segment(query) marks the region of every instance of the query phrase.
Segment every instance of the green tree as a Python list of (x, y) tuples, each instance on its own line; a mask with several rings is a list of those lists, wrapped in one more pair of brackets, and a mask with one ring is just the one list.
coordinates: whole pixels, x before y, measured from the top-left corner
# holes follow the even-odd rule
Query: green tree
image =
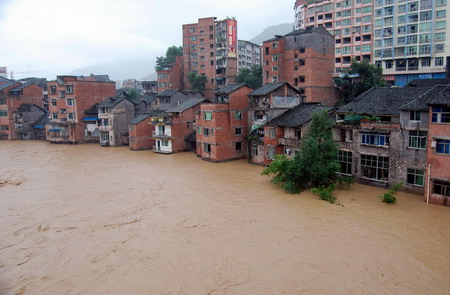
[(134, 88), (128, 88), (126, 91), (126, 92), (130, 97), (132, 99), (138, 99), (139, 97), (138, 91)]
[(334, 83), (339, 89), (340, 98), (343, 103), (347, 103), (353, 100), (357, 96), (373, 87), (383, 87), (387, 84), (382, 75), (382, 69), (370, 64), (368, 60), (364, 60), (359, 62), (353, 59), (349, 71), (345, 73), (343, 77), (337, 78), (334, 81)]
[(166, 54), (165, 56), (161, 56), (156, 58), (156, 63), (155, 70), (158, 71), (162, 70), (163, 66), (166, 64), (175, 62), (176, 58), (176, 56), (181, 56), (183, 55), (183, 51), (182, 47), (172, 46), (167, 49)]
[(205, 91), (205, 85), (207, 82), (207, 77), (203, 75), (199, 75), (195, 73), (191, 72), (189, 73), (188, 73), (187, 77), (191, 86), (191, 90)]
[(308, 187), (327, 187), (336, 182), (337, 177), (336, 172), (338, 172), (340, 167), (337, 161), (338, 148), (332, 137), (332, 129), (333, 122), (328, 116), (326, 111), (313, 114), (312, 121), (308, 132), (303, 141), (300, 152), (295, 155), (291, 160), (284, 156), (276, 156), (276, 159), (263, 171), (263, 175), (273, 175), (272, 183), (282, 183), (283, 189), (292, 193), (298, 193)]
[(253, 65), (250, 69), (246, 68), (240, 70), (236, 78), (236, 82), (239, 83), (245, 83), (247, 84), (254, 89), (256, 89), (262, 86), (263, 79), (262, 78), (262, 66), (260, 65)]

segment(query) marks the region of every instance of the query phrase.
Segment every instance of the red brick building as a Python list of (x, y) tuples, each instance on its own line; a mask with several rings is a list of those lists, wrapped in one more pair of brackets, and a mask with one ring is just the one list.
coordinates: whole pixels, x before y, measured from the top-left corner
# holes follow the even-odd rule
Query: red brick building
[(425, 199), (432, 203), (441, 205), (450, 206), (450, 119), (450, 84), (437, 94), (433, 95), (428, 102), (429, 109), (428, 147), (427, 151), (428, 177), (426, 184), (426, 190)]
[(205, 95), (208, 98), (213, 98), (214, 91), (228, 84), (233, 83), (237, 72), (237, 21), (233, 19), (226, 19), (219, 22), (216, 17), (199, 18), (197, 23), (183, 25), (183, 43), (184, 85), (188, 90), (190, 87), (187, 75), (192, 72), (197, 74), (206, 76), (207, 79)]
[(129, 141), (129, 145), (130, 149), (135, 151), (152, 149), (153, 146), (155, 146), (155, 141), (152, 137), (152, 134), (155, 129), (156, 124), (152, 124), (152, 117), (157, 116), (157, 112), (152, 112), (154, 113), (138, 114), (134, 119), (130, 121), (129, 128), (129, 134), (130, 138)]
[(155, 140), (155, 146), (153, 146), (153, 151), (159, 153), (172, 153), (195, 149), (195, 142), (191, 138), (195, 131), (195, 114), (199, 112), (200, 108), (200, 103), (204, 102), (205, 98), (193, 98), (175, 107), (168, 110), (163, 114), (158, 116), (153, 116), (151, 123), (155, 125), (155, 129), (152, 134), (152, 138)]
[(15, 81), (8, 81), (0, 85), (0, 139), (7, 139), (12, 140), (19, 139), (23, 139), (21, 126), (24, 124), (24, 118), (20, 117), (20, 113), (18, 110), (22, 104), (34, 105), (42, 109), (44, 108), (43, 92), (41, 87), (32, 83), (27, 83), (23, 84)]
[(202, 159), (217, 162), (243, 158), (247, 157), (248, 119), (248, 107), (249, 109), (248, 95), (253, 89), (245, 84), (230, 84), (215, 92), (215, 96), (214, 103), (205, 103), (200, 106), (200, 112), (196, 118), (197, 125), (196, 152)]
[[(116, 96), (115, 83), (104, 77), (106, 76), (96, 76), (92, 75), (87, 77), (67, 76), (58, 76), (56, 81), (48, 82), (49, 111), (50, 121), (46, 126), (47, 140), (53, 143), (80, 143), (84, 142), (85, 136), (86, 124), (83, 120), (86, 111), (95, 104), (101, 102), (106, 98)], [(97, 81), (95, 77), (99, 78)]]
[(165, 64), (161, 70), (157, 72), (158, 89), (160, 92), (165, 90), (172, 89), (184, 89), (183, 76), (183, 56), (176, 56), (175, 62), (170, 64)]
[(283, 36), (278, 36), (263, 43), (263, 70), (264, 84), (270, 83), (285, 82), (289, 83), (298, 89), (301, 95), (301, 102), (320, 102), (324, 105), (331, 106), (335, 105), (336, 97), (335, 91), (333, 86), (334, 58), (334, 50), (335, 48), (334, 39), (330, 33), (323, 27), (318, 27), (301, 30), (297, 30)]

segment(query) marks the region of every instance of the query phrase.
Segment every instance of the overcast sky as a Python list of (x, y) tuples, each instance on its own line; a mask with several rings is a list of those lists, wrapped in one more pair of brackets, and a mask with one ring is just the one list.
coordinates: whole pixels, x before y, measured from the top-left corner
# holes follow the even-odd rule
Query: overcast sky
[(151, 59), (164, 54), (168, 46), (175, 45), (182, 46), (181, 30), (183, 24), (196, 22), (198, 18), (215, 16), (221, 19), (234, 15), (238, 22), (238, 39), (251, 39), (269, 26), (293, 21), (293, 0), (282, 0), (278, 2), (267, 0), (228, 0), (224, 1), (204, 0), (100, 0), (0, 0), (0, 66), (8, 66), (8, 72), (13, 70), (15, 78), (33, 76), (54, 79), (57, 74), (66, 74), (78, 68), (129, 59)]

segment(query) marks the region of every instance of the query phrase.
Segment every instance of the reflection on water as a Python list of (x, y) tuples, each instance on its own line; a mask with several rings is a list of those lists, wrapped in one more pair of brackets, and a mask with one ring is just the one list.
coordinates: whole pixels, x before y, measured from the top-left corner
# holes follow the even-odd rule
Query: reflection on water
[(0, 294), (449, 294), (450, 286), (450, 208), (424, 204), (420, 196), (399, 193), (397, 206), (384, 204), (376, 197), (384, 191), (377, 188), (357, 185), (350, 191), (338, 191), (337, 196), (344, 207), (327, 204), (308, 192), (297, 195), (286, 194), (260, 174), (262, 168), (240, 161), (215, 164), (202, 161), (190, 152), (164, 156), (147, 151), (133, 152), (125, 148), (102, 148), (97, 145), (66, 146), (33, 141), (29, 142), (0, 142), (1, 159), (0, 174)]

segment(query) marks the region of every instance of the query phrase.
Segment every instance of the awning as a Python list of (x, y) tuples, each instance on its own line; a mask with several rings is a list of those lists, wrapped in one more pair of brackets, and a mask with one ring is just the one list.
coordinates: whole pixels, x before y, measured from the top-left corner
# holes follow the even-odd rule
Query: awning
[(34, 126), (33, 127), (33, 128), (40, 129), (42, 129), (46, 127), (43, 125), (36, 125)]
[(98, 119), (98, 117), (85, 117), (87, 118), (83, 118), (82, 121), (97, 121)]
[(59, 129), (49, 129), (49, 132), (58, 132), (61, 130)]
[(262, 127), (264, 127), (264, 124), (254, 124), (256, 125), (252, 125), (250, 133), (251, 132), (253, 132), (253, 131)]

